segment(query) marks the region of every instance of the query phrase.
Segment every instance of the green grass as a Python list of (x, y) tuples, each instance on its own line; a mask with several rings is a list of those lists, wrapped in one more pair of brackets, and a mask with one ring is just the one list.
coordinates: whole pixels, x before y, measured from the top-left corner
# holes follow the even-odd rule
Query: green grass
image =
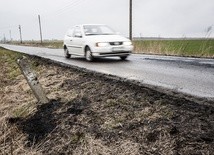
[(135, 52), (138, 53), (161, 54), (164, 55), (169, 55), (186, 56), (205, 57), (214, 57), (214, 39), (210, 39), (192, 40), (188, 40), (182, 39), (180, 40), (145, 40), (141, 41), (137, 40), (133, 41), (134, 46), (135, 48)]
[(17, 59), (22, 57), (24, 55), (19, 53), (18, 53), (3, 49), (4, 48), (0, 48), (0, 65), (2, 66), (1, 71), (4, 76), (5, 79), (9, 79), (13, 80), (15, 78), (19, 75), (21, 74), (20, 70), (17, 64), (16, 63)]
[(42, 45), (40, 41), (24, 41), (21, 45), (21, 43), (17, 41), (13, 41), (11, 44), (19, 45), (30, 46), (42, 47), (55, 48), (63, 48), (63, 41), (61, 40), (54, 40), (48, 41), (50, 40), (46, 40), (42, 42)]

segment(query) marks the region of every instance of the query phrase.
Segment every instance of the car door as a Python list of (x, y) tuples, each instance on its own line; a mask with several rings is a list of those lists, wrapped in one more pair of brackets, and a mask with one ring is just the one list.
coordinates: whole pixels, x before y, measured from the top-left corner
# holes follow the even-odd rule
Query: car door
[(84, 56), (83, 43), (84, 42), (83, 37), (80, 26), (76, 26), (74, 29), (72, 38), (70, 40), (70, 48), (71, 54), (82, 56)]
[(71, 46), (72, 48), (72, 43), (73, 37), (74, 29), (69, 29), (66, 34), (65, 38), (64, 39), (64, 43), (67, 47), (70, 54), (72, 54), (72, 50)]

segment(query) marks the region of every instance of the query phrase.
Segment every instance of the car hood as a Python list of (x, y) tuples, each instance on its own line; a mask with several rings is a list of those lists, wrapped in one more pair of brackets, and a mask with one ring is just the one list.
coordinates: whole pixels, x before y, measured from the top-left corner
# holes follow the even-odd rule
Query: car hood
[(122, 42), (126, 41), (130, 41), (130, 40), (122, 36), (118, 35), (92, 35), (90, 36), (86, 36), (87, 40), (91, 42), (118, 42), (122, 41)]

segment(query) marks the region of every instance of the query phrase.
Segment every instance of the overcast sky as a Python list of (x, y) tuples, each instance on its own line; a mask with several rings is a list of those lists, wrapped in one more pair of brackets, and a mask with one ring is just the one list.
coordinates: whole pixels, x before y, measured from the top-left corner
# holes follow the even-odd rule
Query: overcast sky
[[(39, 32), (38, 15), (41, 15), (43, 38), (48, 39), (63, 39), (64, 35), (68, 28), (74, 26), (75, 24), (90, 23), (106, 24), (122, 34), (128, 37), (129, 21), (129, 0), (0, 0), (0, 40), (5, 35), (8, 40), (10, 37), (10, 31), (13, 39), (17, 40), (19, 37), (18, 25), (22, 25), (22, 30), (23, 40), (40, 40)], [(204, 37), (206, 34), (206, 30), (212, 25), (212, 32), (214, 29), (214, 0), (133, 0), (133, 36), (152, 37)], [(214, 31), (210, 36), (210, 37), (214, 37)]]

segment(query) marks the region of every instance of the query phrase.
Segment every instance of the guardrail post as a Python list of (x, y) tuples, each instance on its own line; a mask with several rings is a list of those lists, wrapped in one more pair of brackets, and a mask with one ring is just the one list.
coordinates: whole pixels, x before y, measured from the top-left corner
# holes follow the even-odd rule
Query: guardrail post
[(17, 64), (18, 64), (21, 71), (28, 83), (28, 84), (32, 90), (34, 94), (37, 99), (41, 104), (48, 103), (49, 101), (45, 94), (45, 93), (41, 85), (38, 80), (37, 76), (34, 70), (32, 70), (31, 66), (26, 57), (24, 57), (22, 58), (17, 60)]

